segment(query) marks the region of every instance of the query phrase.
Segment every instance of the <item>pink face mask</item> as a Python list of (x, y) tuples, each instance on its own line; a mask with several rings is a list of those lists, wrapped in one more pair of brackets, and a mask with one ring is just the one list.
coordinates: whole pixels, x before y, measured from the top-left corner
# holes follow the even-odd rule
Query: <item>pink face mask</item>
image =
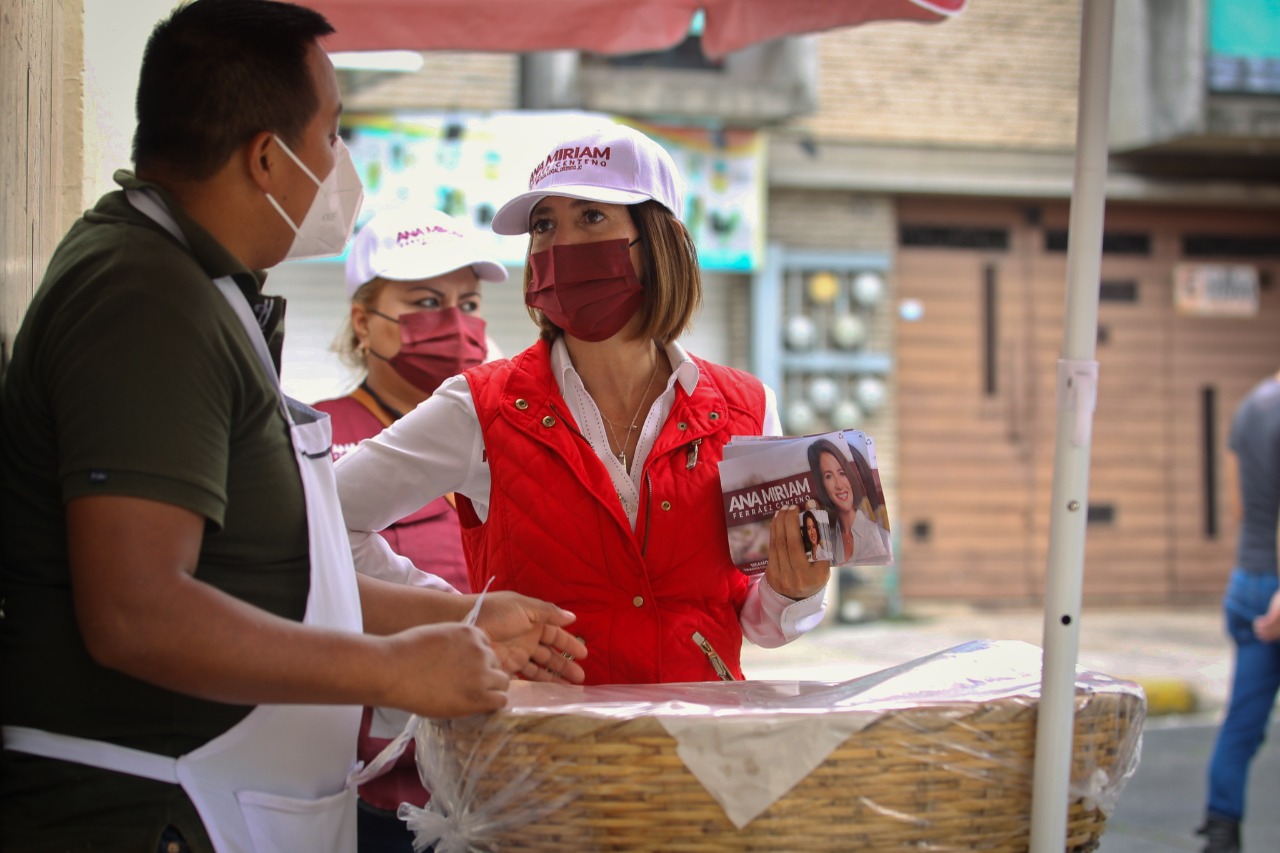
[(423, 310), (404, 314), (397, 318), (373, 311), (378, 316), (396, 323), (400, 326), (401, 346), (399, 353), (388, 359), (369, 349), (371, 354), (388, 362), (399, 375), (420, 391), (431, 393), (446, 379), (482, 363), (487, 355), (486, 325), (483, 319), (463, 312), (455, 306), (438, 310)]
[(625, 238), (597, 242), (557, 246), (530, 255), (531, 279), (525, 298), (526, 304), (541, 311), (549, 320), (573, 337), (592, 342), (608, 339), (622, 329), (644, 302), (644, 294), (630, 257), (630, 245)]

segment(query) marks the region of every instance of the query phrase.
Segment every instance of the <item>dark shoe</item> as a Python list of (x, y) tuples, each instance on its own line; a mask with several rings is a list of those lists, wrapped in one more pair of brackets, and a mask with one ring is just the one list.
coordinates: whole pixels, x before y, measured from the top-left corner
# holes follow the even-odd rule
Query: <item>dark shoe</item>
[(1214, 816), (1209, 816), (1201, 827), (1196, 830), (1196, 834), (1205, 837), (1206, 841), (1202, 853), (1241, 853), (1240, 828), (1240, 821)]

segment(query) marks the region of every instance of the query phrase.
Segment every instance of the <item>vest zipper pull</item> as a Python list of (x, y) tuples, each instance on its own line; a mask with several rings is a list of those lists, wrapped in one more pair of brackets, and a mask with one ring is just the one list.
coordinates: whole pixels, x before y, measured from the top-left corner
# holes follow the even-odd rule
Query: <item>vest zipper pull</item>
[(692, 634), (692, 639), (702, 650), (707, 657), (713, 668), (722, 681), (735, 681), (735, 678), (713, 647), (700, 632), (696, 631)]
[(690, 470), (694, 468), (698, 460), (699, 445), (701, 444), (703, 438), (699, 438), (692, 441), (689, 446), (687, 453), (686, 470)]

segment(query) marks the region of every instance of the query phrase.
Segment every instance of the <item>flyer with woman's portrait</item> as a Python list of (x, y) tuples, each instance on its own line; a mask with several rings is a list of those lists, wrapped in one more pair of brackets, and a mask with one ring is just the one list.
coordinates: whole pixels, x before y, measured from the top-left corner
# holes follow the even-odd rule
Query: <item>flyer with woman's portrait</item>
[(892, 548), (885, 502), (876, 466), (873, 441), (861, 431), (848, 430), (798, 437), (735, 436), (727, 446), (719, 469), (732, 560), (744, 573), (755, 574), (767, 567), (770, 524), (775, 513), (784, 506), (799, 507), (802, 538), (810, 561), (831, 560), (834, 565), (884, 565), (892, 562)]

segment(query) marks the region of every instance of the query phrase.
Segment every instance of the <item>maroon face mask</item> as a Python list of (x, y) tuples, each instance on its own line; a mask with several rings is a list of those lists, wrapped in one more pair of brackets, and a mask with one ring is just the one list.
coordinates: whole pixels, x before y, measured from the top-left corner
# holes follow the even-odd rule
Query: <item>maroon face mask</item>
[(486, 325), (483, 319), (463, 312), (455, 306), (439, 310), (423, 310), (404, 314), (397, 318), (374, 311), (377, 316), (399, 323), (401, 342), (400, 352), (388, 360), (371, 349), (370, 353), (388, 362), (399, 375), (420, 391), (431, 393), (446, 379), (482, 363), (487, 355)]
[(530, 255), (531, 279), (525, 297), (526, 304), (541, 311), (549, 320), (573, 337), (592, 342), (601, 341), (616, 335), (643, 304), (644, 294), (630, 257), (630, 243), (623, 239), (557, 246)]

